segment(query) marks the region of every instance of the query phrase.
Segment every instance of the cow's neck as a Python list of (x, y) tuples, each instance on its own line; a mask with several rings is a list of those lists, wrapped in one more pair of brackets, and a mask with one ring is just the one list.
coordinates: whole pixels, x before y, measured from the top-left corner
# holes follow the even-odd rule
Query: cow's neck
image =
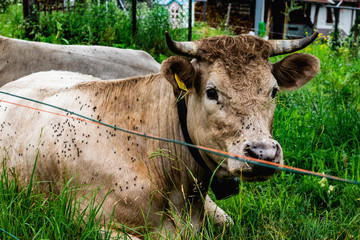
[[(179, 117), (180, 124), (184, 138), (185, 142), (189, 144), (194, 145), (192, 141), (188, 132), (187, 123), (187, 107), (185, 102), (185, 98), (181, 98), (181, 99), (177, 101), (178, 119)], [(189, 151), (195, 160), (203, 169), (207, 171), (207, 173), (211, 175), (212, 173), (210, 169), (206, 164), (204, 160), (197, 149), (193, 147), (189, 146), (188, 147)]]
[[(239, 179), (237, 178), (224, 180), (220, 179), (214, 176), (211, 182), (211, 188), (215, 195), (218, 200), (226, 198), (235, 195), (239, 194)], [(181, 98), (177, 101), (177, 105), (178, 115), (183, 135), (186, 142), (193, 145), (193, 143), (189, 135), (187, 127), (187, 107), (185, 102), (185, 98)], [(207, 166), (198, 149), (189, 146), (188, 149), (194, 159), (207, 173), (210, 178), (213, 173), (208, 166)]]
[[(173, 139), (184, 141), (177, 113), (176, 102), (171, 84), (159, 74), (145, 77), (135, 78), (122, 81), (106, 81), (101, 83), (97, 88), (102, 91), (107, 100), (102, 102), (106, 103), (101, 107), (100, 118), (103, 121), (126, 129), (133, 130), (165, 138)], [(190, 182), (194, 182), (193, 176), (198, 180), (205, 179), (201, 186), (205, 189), (207, 188), (208, 173), (206, 169), (202, 168), (192, 157), (187, 147), (176, 144), (146, 139), (139, 137), (135, 137), (139, 148), (144, 148), (137, 152), (147, 152), (148, 156), (142, 157), (150, 175), (159, 175), (156, 179), (158, 185), (166, 185), (164, 179), (171, 180), (175, 188), (181, 186), (184, 181)], [(191, 193), (193, 187), (190, 189), (182, 189), (182, 191)], [(156, 157), (149, 159), (149, 155), (155, 155)], [(108, 109), (110, 104), (113, 109)], [(187, 187), (185, 183), (182, 187)]]

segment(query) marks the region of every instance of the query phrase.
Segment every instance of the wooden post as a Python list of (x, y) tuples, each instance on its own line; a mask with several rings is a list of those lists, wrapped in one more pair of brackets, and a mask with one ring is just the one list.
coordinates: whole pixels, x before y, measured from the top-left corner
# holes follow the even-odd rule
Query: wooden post
[(188, 41), (191, 41), (192, 39), (192, 0), (189, 0), (189, 14), (188, 29)]
[(207, 22), (207, 0), (205, 0), (203, 3), (203, 22)]
[(228, 29), (229, 23), (229, 20), (231, 12), (231, 3), (229, 3), (228, 6), (227, 16), (226, 16), (225, 31), (229, 30)]
[[(354, 10), (356, 11), (355, 18), (355, 23), (353, 35), (354, 35), (353, 38), (354, 57), (357, 58), (358, 52), (358, 35), (359, 31), (358, 27), (360, 14), (359, 15), (359, 10)], [(359, 0), (357, 0), (357, 7), (359, 7)]]
[(24, 19), (31, 18), (34, 16), (34, 10), (35, 0), (23, 0), (23, 15)]
[(287, 2), (285, 2), (285, 7), (284, 20), (283, 33), (283, 37), (281, 38), (286, 39), (287, 27), (287, 23), (288, 7)]
[(315, 13), (314, 20), (314, 28), (317, 29), (318, 16), (320, 7), (320, 4), (318, 3), (316, 3)]
[(136, 5), (137, 1), (136, 0), (132, 0), (132, 37), (134, 42), (136, 38), (137, 27), (136, 29)]
[(267, 15), (266, 27), (265, 36), (270, 37), (271, 22), (272, 20), (272, 5), (269, 5)]
[(339, 16), (339, 12), (340, 8), (336, 7), (334, 8), (335, 22), (334, 36), (333, 39), (333, 47), (337, 47), (338, 45), (338, 32)]
[(272, 23), (273, 21), (272, 33), (270, 38), (275, 39), (282, 39), (283, 35), (282, 36), (283, 31), (284, 19), (285, 17), (283, 13), (284, 13), (285, 9), (285, 2), (282, 0), (274, 0), (276, 1), (272, 2), (272, 14), (273, 18)]
[(24, 22), (28, 23), (26, 24), (25, 25), (25, 36), (28, 38), (32, 38), (31, 34), (32, 30), (32, 27), (37, 20), (37, 18), (34, 10), (35, 4), (35, 0), (23, 0), (23, 16)]

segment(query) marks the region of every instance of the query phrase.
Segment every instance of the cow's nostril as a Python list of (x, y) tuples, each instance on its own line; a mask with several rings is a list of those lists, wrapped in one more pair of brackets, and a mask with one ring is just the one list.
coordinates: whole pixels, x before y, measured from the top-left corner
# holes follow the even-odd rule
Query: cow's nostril
[(280, 149), (277, 144), (273, 145), (271, 143), (271, 145), (264, 143), (254, 143), (250, 144), (247, 144), (245, 148), (244, 149), (245, 154), (250, 157), (268, 161), (275, 161), (279, 155), (280, 153)]
[(246, 148), (245, 147), (245, 152), (247, 156), (254, 158), (259, 158), (259, 157), (252, 149), (254, 148), (251, 148), (248, 144)]

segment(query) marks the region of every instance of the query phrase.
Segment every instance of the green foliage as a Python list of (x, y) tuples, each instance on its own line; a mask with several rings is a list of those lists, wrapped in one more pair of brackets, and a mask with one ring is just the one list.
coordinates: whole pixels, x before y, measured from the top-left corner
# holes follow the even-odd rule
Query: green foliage
[(7, 8), (3, 14), (0, 14), (0, 35), (8, 37), (17, 38), (22, 38), (23, 36), (23, 15), (21, 5), (12, 5)]
[(130, 10), (126, 13), (118, 8), (112, 1), (108, 4), (96, 5), (86, 5), (78, 6), (74, 12), (63, 13), (61, 12), (45, 15), (41, 13), (38, 25), (33, 26), (34, 40), (38, 41), (61, 44), (80, 44), (93, 45), (112, 46), (124, 48), (132, 48), (145, 50), (154, 56), (157, 60), (161, 60), (161, 54), (171, 55), (166, 46), (164, 32), (169, 31), (171, 35), (177, 39), (183, 40), (185, 31), (178, 29), (172, 29), (168, 20), (169, 18), (168, 11), (161, 6), (155, 5), (153, 9), (149, 9), (144, 5), (139, 5), (137, 12), (137, 28), (136, 39), (132, 35), (132, 28)]
[(8, 7), (14, 4), (16, 4), (17, 1), (15, 0), (1, 0), (0, 3), (0, 13), (4, 13)]
[(194, 23), (193, 34), (193, 40), (197, 40), (203, 38), (219, 35), (234, 35), (234, 33), (229, 30), (224, 30), (224, 27), (220, 27), (214, 28), (208, 27), (206, 23), (202, 22), (196, 22)]
[(26, 25), (32, 29), (31, 34), (32, 40), (58, 44), (73, 44), (94, 45), (111, 46), (125, 48), (141, 49), (147, 51), (159, 61), (163, 60), (165, 56), (172, 55), (165, 44), (165, 31), (169, 31), (172, 37), (177, 40), (186, 40), (187, 36), (187, 29), (172, 29), (169, 19), (169, 13), (163, 6), (155, 5), (151, 10), (144, 4), (139, 4), (137, 11), (137, 30), (136, 37), (133, 39), (132, 28), (131, 10), (126, 13), (118, 8), (114, 2), (111, 1), (107, 4), (90, 4), (92, 3), (79, 4), (75, 6), (75, 11), (65, 12), (56, 12), (44, 14), (43, 12), (37, 13), (38, 18), (38, 22), (22, 22), (22, 14), (21, 5), (12, 5), (4, 14), (0, 14), (0, 34), (4, 36), (19, 38), (24, 38), (25, 34), (24, 29)]
[(187, 35), (186, 36), (187, 30), (183, 29), (173, 29), (169, 20), (169, 11), (162, 6), (158, 5), (154, 5), (153, 9), (148, 9), (144, 3), (137, 11), (137, 15), (142, 17), (137, 18), (137, 26), (138, 30), (136, 40), (137, 45), (151, 54), (156, 56), (160, 53), (164, 54), (168, 56), (172, 53), (168, 50), (165, 39), (164, 31), (169, 31), (172, 37), (178, 40), (185, 40)]

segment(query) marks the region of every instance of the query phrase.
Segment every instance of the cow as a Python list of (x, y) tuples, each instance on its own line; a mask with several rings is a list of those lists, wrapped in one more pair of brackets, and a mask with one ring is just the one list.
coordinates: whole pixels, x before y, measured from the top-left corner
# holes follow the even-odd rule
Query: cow
[[(160, 64), (146, 52), (139, 50), (125, 49), (97, 46), (75, 45), (57, 45), (46, 43), (28, 41), (8, 38), (0, 36), (0, 86), (14, 80), (30, 74), (41, 71), (58, 70), (71, 71), (94, 76), (104, 80), (119, 78), (124, 78), (151, 74), (160, 72)], [(217, 207), (208, 196), (205, 209), (214, 217), (215, 224), (222, 224), (228, 220), (231, 224), (231, 219), (222, 209)], [(231, 190), (225, 192), (226, 197), (230, 196), (235, 191)], [(219, 185), (218, 189), (224, 188)]]
[[(283, 155), (281, 146), (272, 136), (277, 91), (297, 90), (315, 77), (319, 71), (320, 65), (318, 58), (310, 54), (293, 52), (305, 47), (317, 37), (316, 31), (312, 36), (296, 40), (265, 40), (251, 35), (227, 36), (217, 36), (190, 42), (176, 42), (166, 32), (166, 38), (169, 49), (179, 56), (168, 57), (162, 64), (160, 73), (126, 79), (102, 81), (94, 77), (71, 72), (55, 71), (36, 73), (6, 84), (1, 90), (58, 106), (112, 125), (165, 138), (189, 142), (206, 147), (276, 163), (283, 164)], [(67, 178), (73, 175), (78, 183), (101, 187), (97, 193), (97, 201), (105, 200), (102, 207), (105, 212), (112, 213), (114, 221), (134, 229), (145, 226), (155, 232), (174, 235), (181, 226), (181, 217), (187, 212), (194, 230), (201, 228), (204, 204), (207, 200), (206, 194), (213, 175), (220, 179), (231, 179), (239, 177), (245, 181), (263, 181), (272, 177), (275, 170), (202, 151), (195, 153), (186, 146), (138, 136), (74, 119), (66, 119), (58, 116), (2, 103), (0, 109), (1, 136), (0, 144), (7, 158), (7, 165), (23, 182), (29, 182), (36, 156), (39, 150), (35, 172), (38, 180), (52, 184), (51, 189), (56, 193), (61, 191)], [(13, 97), (5, 97), (9, 101), (35, 107), (40, 105)], [(269, 57), (287, 53), (294, 53), (273, 64), (269, 62)]]
[(160, 72), (160, 64), (147, 53), (141, 50), (123, 49), (110, 47), (94, 46), (70, 45), (59, 45), (21, 40), (8, 38), (0, 36), (0, 86), (17, 79), (39, 71), (60, 70), (77, 72), (94, 76), (104, 80), (111, 79), (132, 77), (156, 73)]
[[(1, 51), (0, 58), (0, 86), (19, 78), (39, 71), (60, 70), (71, 71), (94, 76), (104, 80), (119, 78), (124, 78), (151, 74), (160, 72), (160, 64), (147, 53), (141, 50), (123, 49), (108, 47), (76, 45), (58, 45), (7, 38), (0, 36), (0, 47)], [(214, 223), (218, 225), (222, 224), (226, 221), (232, 222), (228, 215), (222, 209), (217, 207), (211, 199), (207, 196), (206, 206), (205, 209), (214, 217)], [(222, 193), (226, 197), (233, 195), (236, 191), (230, 189)], [(223, 186), (219, 185), (218, 189), (223, 189)], [(233, 185), (228, 184), (230, 188)]]

